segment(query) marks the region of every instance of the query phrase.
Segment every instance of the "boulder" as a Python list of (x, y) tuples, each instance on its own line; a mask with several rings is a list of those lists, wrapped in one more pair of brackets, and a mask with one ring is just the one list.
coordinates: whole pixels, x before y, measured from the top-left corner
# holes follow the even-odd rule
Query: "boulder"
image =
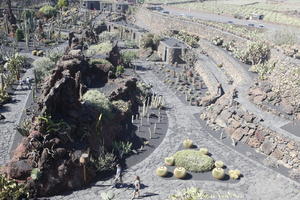
[(262, 143), (258, 141), (256, 137), (250, 137), (247, 143), (250, 147), (254, 148), (258, 148), (261, 144)]
[(30, 166), (27, 160), (19, 160), (17, 161), (12, 161), (7, 165), (6, 169), (8, 177), (13, 178), (19, 180), (26, 180), (28, 176), (30, 176), (32, 169), (33, 169), (32, 166)]
[(276, 148), (271, 154), (271, 156), (277, 159), (277, 160), (281, 160), (283, 158), (284, 154), (279, 148)]
[(276, 144), (275, 144), (268, 139), (265, 139), (260, 148), (262, 152), (266, 154), (266, 155), (270, 155), (274, 150), (276, 146)]
[(241, 128), (239, 128), (235, 130), (231, 136), (231, 138), (232, 138), (236, 141), (240, 141), (243, 137), (245, 133), (245, 131)]

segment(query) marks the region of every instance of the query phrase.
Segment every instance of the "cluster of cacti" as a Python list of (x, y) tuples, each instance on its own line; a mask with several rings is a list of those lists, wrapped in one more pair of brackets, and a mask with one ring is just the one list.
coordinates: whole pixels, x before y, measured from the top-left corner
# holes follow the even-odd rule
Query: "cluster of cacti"
[(187, 149), (192, 147), (193, 145), (193, 141), (190, 139), (185, 139), (183, 142), (183, 147)]
[(186, 169), (182, 167), (177, 167), (175, 168), (173, 174), (174, 172), (175, 177), (181, 179), (186, 177), (187, 173)]
[(168, 174), (168, 170), (167, 167), (163, 166), (159, 167), (156, 169), (156, 175), (162, 177), (166, 176)]
[(219, 167), (215, 168), (212, 170), (212, 176), (217, 179), (220, 180), (224, 178), (225, 176), (225, 172), (223, 168), (217, 168)]
[(153, 108), (160, 108), (164, 106), (164, 104), (163, 97), (161, 96), (156, 95), (152, 95), (151, 106)]
[(207, 148), (201, 148), (200, 147), (199, 152), (204, 155), (208, 155), (209, 152)]
[(239, 178), (241, 174), (239, 170), (229, 170), (229, 172), (228, 173), (231, 179), (235, 180)]
[(168, 157), (164, 159), (165, 164), (169, 166), (173, 166), (174, 165), (174, 161), (175, 161), (174, 157), (170, 156), (172, 157)]
[(212, 43), (217, 46), (221, 46), (222, 45), (224, 41), (223, 38), (222, 38), (218, 36), (214, 38), (213, 37)]

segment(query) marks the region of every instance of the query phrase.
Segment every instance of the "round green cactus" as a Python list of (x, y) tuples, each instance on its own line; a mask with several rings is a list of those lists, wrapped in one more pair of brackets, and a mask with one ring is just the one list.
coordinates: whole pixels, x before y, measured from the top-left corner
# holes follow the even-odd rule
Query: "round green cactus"
[(182, 167), (177, 167), (174, 169), (174, 173), (175, 177), (180, 179), (184, 178), (187, 174), (186, 169)]
[(229, 172), (228, 173), (231, 179), (235, 180), (239, 178), (241, 174), (239, 170), (229, 170)]
[(183, 142), (183, 147), (187, 149), (192, 147), (193, 145), (193, 141), (189, 139), (185, 139)]
[(163, 177), (167, 175), (168, 172), (167, 167), (163, 166), (159, 167), (156, 169), (156, 172), (157, 176)]
[(204, 155), (208, 155), (209, 152), (207, 148), (201, 148), (200, 147), (199, 152)]
[(165, 158), (165, 160), (164, 161), (167, 166), (173, 166), (174, 164), (174, 157), (173, 156)]
[(214, 168), (212, 171), (212, 176), (217, 179), (219, 180), (224, 178), (225, 174), (224, 169), (220, 168)]
[(224, 166), (224, 165), (223, 161), (218, 160), (220, 161), (215, 161), (215, 167), (218, 168), (223, 168)]

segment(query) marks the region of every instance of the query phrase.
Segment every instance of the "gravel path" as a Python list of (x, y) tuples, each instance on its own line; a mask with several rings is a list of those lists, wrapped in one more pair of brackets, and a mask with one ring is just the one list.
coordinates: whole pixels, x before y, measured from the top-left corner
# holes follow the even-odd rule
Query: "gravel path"
[[(195, 186), (210, 192), (214, 195), (209, 199), (243, 199), (256, 200), (260, 199), (267, 200), (271, 199), (290, 200), (300, 199), (299, 188), (300, 190), (300, 184), (279, 174), (272, 170), (244, 156), (233, 149), (221, 143), (211, 136), (200, 124), (193, 114), (200, 112), (199, 108), (192, 107), (184, 104), (174, 95), (172, 91), (165, 86), (152, 72), (138, 72), (144, 81), (153, 85), (156, 92), (160, 94), (164, 95), (167, 105), (170, 109), (168, 111), (169, 128), (166, 137), (160, 145), (151, 155), (141, 162), (130, 168), (124, 176), (124, 183), (131, 183), (135, 175), (139, 175), (145, 187), (142, 190), (142, 199), (151, 200), (166, 200), (169, 195), (187, 187)], [(162, 179), (154, 174), (157, 167), (163, 165), (164, 158), (174, 154), (179, 148), (183, 140), (188, 137), (192, 139), (197, 146), (202, 147), (207, 147), (215, 159), (223, 160), (229, 169), (236, 168), (240, 169), (244, 177), (236, 184), (219, 181), (170, 180)], [(117, 200), (126, 200), (130, 199), (133, 190), (128, 188), (114, 189), (110, 188), (110, 180), (108, 181), (100, 181), (90, 188), (65, 195), (54, 197), (50, 199), (100, 199), (100, 193), (110, 191), (114, 193)], [(218, 195), (224, 195), (223, 198)]]

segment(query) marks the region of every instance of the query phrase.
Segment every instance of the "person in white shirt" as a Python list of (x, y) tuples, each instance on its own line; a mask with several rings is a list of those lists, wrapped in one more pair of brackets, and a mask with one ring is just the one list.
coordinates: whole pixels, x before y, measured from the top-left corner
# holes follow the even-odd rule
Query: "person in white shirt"
[(117, 183), (121, 183), (122, 184), (123, 183), (122, 178), (122, 169), (120, 164), (117, 164), (116, 166), (117, 168), (115, 177), (114, 181), (114, 185), (115, 187)]

